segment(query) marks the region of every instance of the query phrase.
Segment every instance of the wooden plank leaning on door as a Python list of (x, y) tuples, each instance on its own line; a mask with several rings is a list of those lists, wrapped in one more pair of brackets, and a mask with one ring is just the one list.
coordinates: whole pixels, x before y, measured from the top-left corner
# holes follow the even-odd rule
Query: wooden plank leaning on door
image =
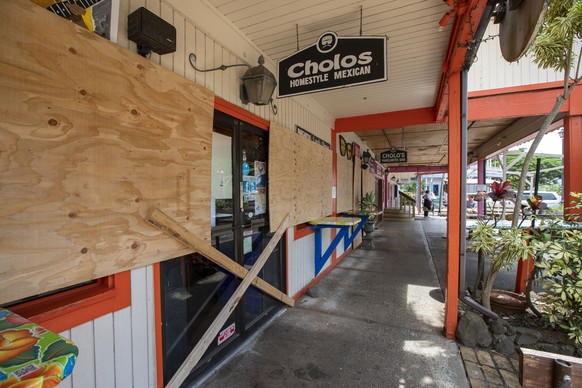
[(276, 231), (275, 234), (257, 260), (218, 315), (183, 363), (166, 386), (168, 388), (179, 388), (184, 381), (202, 357), (207, 349), (222, 327), (234, 310), (248, 288), (257, 278), (258, 273), (262, 268), (278, 243), (282, 235), (287, 229), (290, 217), (288, 213)]
[[(230, 272), (234, 275), (242, 279), (248, 274), (249, 270), (235, 262), (224, 254), (213, 247), (206, 241), (198, 237), (168, 216), (156, 208), (151, 208), (146, 217), (146, 221), (193, 250), (201, 254), (211, 261)], [(257, 277), (253, 280), (252, 284), (274, 298), (292, 307), (294, 306), (294, 300), (290, 297), (278, 289), (262, 279)]]

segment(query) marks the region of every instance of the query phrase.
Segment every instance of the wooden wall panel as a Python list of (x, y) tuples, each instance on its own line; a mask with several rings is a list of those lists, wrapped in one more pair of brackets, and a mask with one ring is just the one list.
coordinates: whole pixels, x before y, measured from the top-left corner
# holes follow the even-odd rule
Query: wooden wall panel
[(6, 16), (0, 26), (0, 142), (0, 200), (2, 204), (0, 215), (0, 303), (6, 302), (185, 254), (183, 247), (143, 221), (143, 217), (151, 206), (157, 206), (203, 238), (210, 238), (210, 164), (212, 132), (213, 93), (27, 1), (7, 0), (0, 2), (0, 13)]
[(269, 181), (268, 188), (269, 211), (271, 230), (274, 231), (284, 218), (288, 211), (294, 214), (295, 192), (294, 188), (296, 185), (295, 178), (294, 153), (294, 142), (296, 138), (292, 132), (274, 123), (271, 123), (269, 133), (269, 156), (268, 177)]
[(353, 160), (349, 160), (344, 157), (341, 157), (338, 153), (337, 162), (337, 212), (341, 212), (354, 209), (353, 202), (353, 167), (354, 165)]
[(375, 175), (367, 170), (362, 171), (362, 194), (364, 195), (370, 192), (374, 193), (375, 189)]
[(310, 141), (275, 123), (271, 123), (270, 129), (269, 158), (269, 205), (271, 230), (275, 230), (278, 226), (287, 212), (291, 213), (291, 224), (296, 225), (325, 216), (331, 213), (331, 166), (332, 156), (331, 151), (315, 143)]
[(359, 209), (360, 203), (362, 197), (361, 192), (362, 194), (362, 170), (360, 166), (359, 160), (356, 160), (353, 169), (353, 209)]

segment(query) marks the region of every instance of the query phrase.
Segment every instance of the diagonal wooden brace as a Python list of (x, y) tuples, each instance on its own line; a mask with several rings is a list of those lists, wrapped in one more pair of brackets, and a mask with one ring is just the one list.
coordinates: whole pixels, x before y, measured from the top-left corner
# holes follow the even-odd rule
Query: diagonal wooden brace
[(287, 228), (289, 220), (289, 214), (284, 219), (273, 237), (243, 280), (210, 326), (169, 382), (167, 388), (179, 388), (183, 382), (202, 357), (211, 343), (227, 320), (235, 308), (247, 289), (255, 279), (274, 249)]
[[(238, 264), (218, 250), (213, 247), (206, 241), (198, 237), (168, 216), (156, 208), (151, 208), (146, 217), (146, 221), (180, 242), (186, 246), (201, 254), (213, 262), (241, 279), (245, 277), (249, 271), (244, 267)], [(292, 307), (294, 306), (294, 300), (290, 297), (278, 289), (262, 279), (257, 277), (253, 280), (252, 284), (274, 298)]]

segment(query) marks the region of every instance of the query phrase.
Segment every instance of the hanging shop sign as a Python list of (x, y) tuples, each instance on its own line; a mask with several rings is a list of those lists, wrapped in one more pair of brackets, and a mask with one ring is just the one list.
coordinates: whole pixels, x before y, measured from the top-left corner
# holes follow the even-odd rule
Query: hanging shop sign
[(297, 134), (298, 134), (320, 145), (329, 149), (331, 149), (331, 145), (327, 142), (314, 135), (302, 128), (296, 125)]
[(380, 154), (380, 162), (383, 163), (406, 163), (407, 161), (407, 151), (401, 150), (388, 150), (390, 151), (385, 151)]
[(386, 36), (339, 37), (333, 32), (326, 32), (320, 36), (316, 43), (279, 61), (278, 66), (278, 97), (284, 97), (363, 84), (383, 81), (387, 80), (386, 59)]

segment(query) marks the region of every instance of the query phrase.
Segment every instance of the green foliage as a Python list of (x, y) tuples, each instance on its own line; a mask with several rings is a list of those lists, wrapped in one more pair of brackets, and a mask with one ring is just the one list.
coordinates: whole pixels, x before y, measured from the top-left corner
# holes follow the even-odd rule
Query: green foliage
[(542, 260), (536, 262), (536, 266), (542, 270), (541, 277), (546, 294), (542, 297), (542, 301), (546, 303), (546, 308), (542, 312), (553, 326), (558, 325), (568, 331), (569, 338), (575, 340), (577, 344), (582, 344), (582, 232), (578, 230), (564, 230), (559, 238), (554, 238), (550, 241), (545, 243), (541, 242), (537, 244), (537, 249), (544, 255)]
[[(582, 231), (578, 230), (559, 229), (554, 225), (545, 230), (536, 230), (536, 237), (532, 244), (536, 251), (538, 259), (535, 264), (540, 273), (538, 277), (546, 293), (541, 300), (546, 303), (546, 307), (542, 312), (552, 326), (558, 325), (567, 331), (569, 338), (575, 340), (577, 344), (582, 344)], [(571, 193), (573, 199), (571, 209), (582, 209), (582, 193)]]
[(375, 210), (376, 206), (375, 201), (375, 196), (373, 191), (364, 194), (360, 202), (360, 210), (367, 211)]
[(582, 3), (578, 0), (551, 0), (550, 5), (540, 32), (536, 38), (530, 50), (534, 58), (534, 63), (545, 69), (552, 69), (560, 71), (570, 70), (576, 66), (577, 60), (576, 53), (572, 52), (573, 44), (582, 38)]
[(497, 229), (491, 224), (485, 222), (479, 221), (471, 232), (470, 243), (467, 249), (477, 252), (482, 252), (490, 257), (491, 270), (498, 271), (511, 269), (515, 261), (528, 259), (534, 252), (533, 247), (527, 243), (531, 237), (523, 233), (523, 230), (517, 228), (503, 229)]
[(492, 254), (494, 251), (496, 242), (495, 235), (495, 230), (492, 226), (483, 221), (478, 221), (472, 229), (470, 233), (470, 243), (467, 249), (471, 251), (478, 252), (488, 255)]
[[(562, 170), (558, 169), (550, 171), (542, 171), (544, 170), (556, 167), (562, 167), (562, 157), (556, 157), (540, 156), (541, 160), (541, 167), (540, 182), (541, 187), (559, 183), (562, 178)], [(507, 178), (513, 187), (518, 187), (518, 183), (521, 175), (508, 174)], [(511, 171), (521, 171), (523, 166), (523, 159), (519, 159), (511, 169)], [(517, 157), (517, 155), (507, 155), (507, 164), (510, 165)], [(531, 160), (528, 170), (531, 171), (535, 171), (536, 164), (536, 160)], [(552, 189), (545, 190), (540, 191), (557, 191)]]

